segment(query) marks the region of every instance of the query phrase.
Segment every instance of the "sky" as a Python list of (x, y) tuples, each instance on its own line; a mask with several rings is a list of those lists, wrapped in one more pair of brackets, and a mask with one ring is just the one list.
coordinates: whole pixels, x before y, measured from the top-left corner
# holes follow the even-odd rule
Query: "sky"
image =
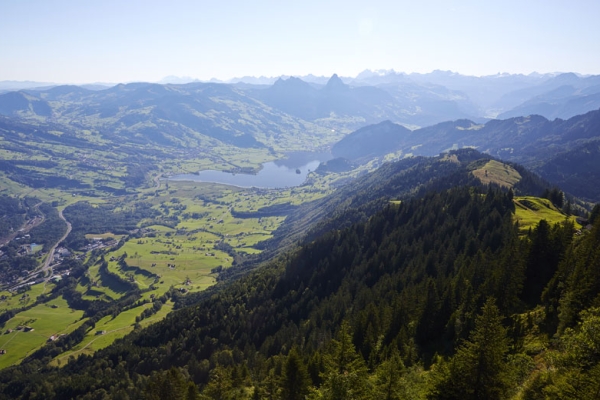
[(353, 76), (366, 69), (393, 69), (397, 71), (426, 73), (435, 70), (449, 70), (467, 75), (492, 75), (497, 73), (574, 72), (585, 74), (600, 74), (600, 1), (510, 0), (413, 1), (349, 0), (340, 1), (312, 0), (269, 1), (265, 0), (85, 0), (0, 0), (0, 81), (7, 80), (70, 83), (158, 81), (170, 75), (205, 80), (213, 78), (224, 80), (244, 76), (278, 76), (282, 75)]

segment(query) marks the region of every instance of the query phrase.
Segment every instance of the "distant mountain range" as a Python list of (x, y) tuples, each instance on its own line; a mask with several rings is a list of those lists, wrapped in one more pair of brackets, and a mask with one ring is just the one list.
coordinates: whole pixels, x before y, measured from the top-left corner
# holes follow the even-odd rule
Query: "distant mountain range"
[[(481, 121), (492, 118), (506, 119), (512, 117), (538, 114), (550, 119), (559, 118), (564, 119), (600, 108), (600, 76), (582, 76), (574, 73), (536, 74), (501, 74), (477, 77), (463, 75), (449, 71), (435, 71), (423, 74), (417, 73), (408, 74), (391, 70), (366, 70), (354, 77), (335, 77), (340, 90), (340, 83), (351, 89), (345, 96), (332, 96), (331, 91), (319, 91), (329, 85), (331, 77), (309, 75), (297, 77), (288, 76), (272, 77), (245, 76), (224, 81), (214, 79), (204, 84), (215, 83), (230, 85), (250, 96), (295, 116), (310, 120), (336, 118), (339, 128), (356, 129), (364, 125), (388, 119), (412, 128), (426, 126), (449, 120), (464, 118)], [(58, 85), (46, 82), (32, 82), (0, 81), (0, 93), (25, 89), (43, 91)], [(170, 85), (201, 84), (200, 80), (190, 77), (169, 76), (162, 79), (159, 84)], [(116, 84), (95, 83), (81, 86), (91, 90), (108, 89)]]
[(287, 135), (302, 133), (310, 135), (316, 133), (325, 134), (326, 130), (307, 121), (303, 121), (266, 106), (230, 85), (206, 83), (194, 83), (183, 85), (163, 85), (147, 83), (132, 83), (127, 85), (121, 84), (104, 90), (94, 91), (76, 86), (59, 86), (44, 90), (25, 90), (0, 94), (0, 114), (19, 119), (39, 123), (40, 119), (67, 127), (72, 130), (93, 128), (98, 134), (118, 137), (123, 141), (141, 144), (150, 143), (179, 147), (187, 147), (192, 143), (214, 140), (238, 147), (252, 147), (277, 146), (277, 142)]
[[(184, 152), (215, 156), (213, 149), (230, 146), (261, 151), (265, 154), (297, 150), (320, 151), (332, 146), (333, 156), (349, 159), (351, 163), (333, 163), (328, 167), (337, 169), (397, 151), (407, 154), (431, 156), (450, 149), (472, 147), (496, 157), (523, 164), (576, 195), (594, 201), (600, 200), (600, 193), (586, 188), (593, 182), (600, 182), (595, 162), (600, 129), (600, 111), (591, 111), (600, 109), (600, 76), (582, 77), (572, 73), (553, 75), (501, 75), (482, 77), (470, 77), (442, 71), (425, 74), (404, 74), (391, 71), (366, 71), (351, 80), (334, 75), (323, 83), (322, 78), (310, 76), (310, 82), (295, 77), (279, 78), (272, 84), (253, 84), (240, 80), (234, 84), (196, 82), (184, 84), (133, 83), (116, 85), (112, 87), (67, 85), (5, 92), (0, 94), (0, 111), (2, 126), (21, 126), (27, 132), (45, 132), (43, 137), (56, 141), (67, 141), (82, 151), (89, 145), (135, 150), (136, 146), (151, 146), (157, 153)], [(492, 111), (502, 111), (500, 119), (491, 120), (483, 116)], [(23, 149), (18, 140), (9, 135), (13, 147)]]
[(451, 149), (472, 147), (498, 158), (523, 164), (576, 196), (593, 201), (600, 201), (599, 185), (600, 177), (600, 109), (565, 120), (559, 119), (552, 121), (538, 115), (497, 120), (481, 124), (468, 120), (459, 120), (442, 123), (408, 132), (403, 126), (388, 121), (362, 128), (348, 135), (333, 146), (332, 152), (335, 157), (346, 158), (353, 161), (364, 162), (394, 151), (401, 151), (406, 154), (432, 156)]

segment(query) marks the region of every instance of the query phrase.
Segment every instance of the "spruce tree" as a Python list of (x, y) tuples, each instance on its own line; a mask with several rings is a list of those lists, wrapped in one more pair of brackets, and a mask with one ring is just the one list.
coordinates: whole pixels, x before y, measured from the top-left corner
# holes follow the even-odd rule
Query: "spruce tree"
[(380, 364), (375, 373), (375, 394), (377, 399), (382, 400), (397, 400), (402, 399), (401, 377), (404, 372), (405, 367), (399, 355), (398, 350), (394, 348), (389, 359)]
[(323, 383), (320, 389), (323, 398), (329, 400), (337, 400), (370, 399), (370, 394), (367, 368), (365, 362), (361, 355), (355, 350), (350, 333), (351, 329), (348, 323), (344, 321), (338, 333), (337, 338), (332, 340), (330, 350), (324, 357), (325, 372), (323, 374)]
[(158, 374), (154, 374), (144, 392), (144, 397), (148, 399), (183, 400), (189, 398), (193, 399), (197, 392), (195, 385), (191, 382), (187, 380), (185, 376), (177, 369), (173, 367), (169, 370)]
[(283, 374), (281, 382), (281, 398), (284, 400), (303, 400), (307, 394), (308, 395), (310, 383), (310, 377), (307, 369), (294, 346), (289, 353), (283, 367)]
[(487, 400), (503, 399), (508, 387), (508, 366), (505, 360), (505, 356), (509, 348), (506, 330), (502, 325), (500, 313), (493, 300), (489, 299), (482, 308), (482, 314), (477, 317), (475, 327), (469, 338), (458, 350), (450, 364), (447, 377), (439, 382), (430, 397), (436, 399)]
[(218, 365), (210, 372), (210, 379), (208, 384), (202, 393), (204, 397), (216, 400), (225, 400), (231, 398), (231, 394), (232, 384), (230, 375), (224, 367)]

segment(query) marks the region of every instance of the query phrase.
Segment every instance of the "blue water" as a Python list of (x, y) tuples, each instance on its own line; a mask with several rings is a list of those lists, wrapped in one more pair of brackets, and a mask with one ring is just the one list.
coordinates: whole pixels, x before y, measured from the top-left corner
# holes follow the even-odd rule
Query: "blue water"
[(298, 186), (304, 183), (309, 172), (313, 171), (319, 166), (320, 162), (331, 158), (331, 155), (318, 154), (314, 154), (311, 161), (305, 161), (312, 157), (304, 153), (302, 157), (291, 157), (285, 160), (280, 160), (273, 162), (268, 162), (262, 165), (262, 169), (256, 175), (248, 174), (234, 173), (212, 170), (201, 171), (197, 174), (186, 174), (174, 175), (168, 180), (218, 183), (242, 187), (271, 188), (281, 188)]

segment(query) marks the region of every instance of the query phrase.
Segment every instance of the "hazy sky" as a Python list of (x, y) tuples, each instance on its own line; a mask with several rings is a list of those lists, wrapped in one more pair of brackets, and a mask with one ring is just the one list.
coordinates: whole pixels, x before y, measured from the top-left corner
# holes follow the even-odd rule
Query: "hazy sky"
[(30, 80), (61, 83), (157, 81), (169, 75), (226, 79), (242, 75), (268, 76), (309, 74), (353, 76), (365, 69), (392, 69), (405, 72), (429, 72), (436, 69), (449, 70), (471, 75), (487, 75), (502, 72), (518, 73), (570, 71), (588, 74), (600, 74), (600, 1), (532, 0), (414, 1), (345, 0), (341, 1), (181, 0), (0, 0), (0, 80)]

